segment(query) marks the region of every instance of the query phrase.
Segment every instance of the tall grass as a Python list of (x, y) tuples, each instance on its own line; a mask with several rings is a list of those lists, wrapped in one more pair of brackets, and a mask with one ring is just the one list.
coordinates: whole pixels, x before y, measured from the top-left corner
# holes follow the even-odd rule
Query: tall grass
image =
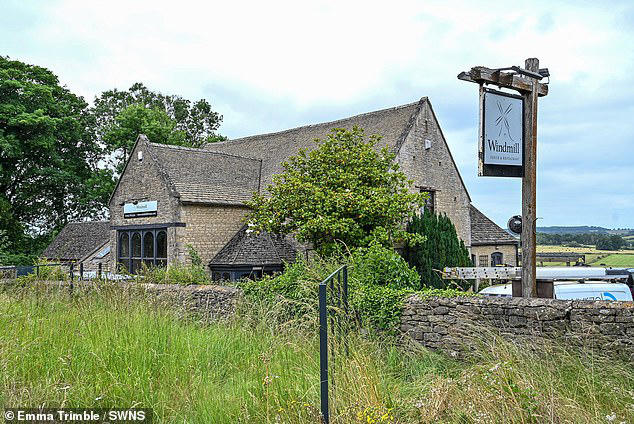
[[(64, 292), (53, 293), (36, 288), (0, 292), (0, 402), (1, 406), (102, 407), (148, 407), (154, 410), (157, 422), (230, 423), (319, 423), (319, 375), (318, 340), (313, 324), (280, 323), (268, 303), (250, 304), (234, 319), (206, 324), (180, 319), (178, 312), (126, 292), (106, 288), (98, 293), (84, 293), (73, 297)], [(349, 355), (338, 347), (333, 367), (332, 417), (334, 423), (503, 422), (634, 422), (634, 372), (631, 365), (584, 352), (568, 351), (555, 344), (534, 349), (509, 344), (494, 336), (473, 353), (473, 358), (462, 363), (422, 349), (398, 347), (393, 341), (369, 339), (357, 334), (348, 335)]]

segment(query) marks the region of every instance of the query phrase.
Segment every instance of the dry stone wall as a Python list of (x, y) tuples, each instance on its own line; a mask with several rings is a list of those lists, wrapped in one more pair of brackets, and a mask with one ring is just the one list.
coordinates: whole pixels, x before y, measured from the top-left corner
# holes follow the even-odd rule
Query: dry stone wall
[(415, 294), (405, 301), (401, 322), (401, 330), (426, 347), (444, 351), (455, 356), (460, 356), (473, 346), (492, 334), (491, 330), (498, 332), (510, 340), (537, 342), (542, 338), (563, 339), (575, 345), (582, 345), (634, 361), (634, 302), (574, 301), (547, 299), (498, 298), (440, 298), (422, 299)]
[(109, 291), (115, 291), (128, 297), (137, 296), (141, 299), (152, 302), (161, 307), (174, 308), (184, 316), (194, 316), (206, 321), (227, 318), (234, 314), (238, 302), (242, 295), (242, 290), (233, 287), (214, 285), (192, 285), (186, 286), (175, 284), (153, 284), (120, 282), (114, 283), (97, 283), (89, 281), (76, 281), (72, 283), (68, 281), (41, 281), (31, 286), (25, 287), (21, 285), (14, 279), (0, 280), (0, 290), (14, 288), (40, 290), (47, 292), (64, 291), (71, 293), (75, 296), (89, 295), (91, 291), (102, 293)]

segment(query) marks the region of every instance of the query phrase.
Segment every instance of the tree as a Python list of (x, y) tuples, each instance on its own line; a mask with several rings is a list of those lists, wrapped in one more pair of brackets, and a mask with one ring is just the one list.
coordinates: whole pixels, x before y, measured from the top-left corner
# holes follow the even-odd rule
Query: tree
[[(423, 285), (439, 288), (447, 288), (447, 280), (443, 280), (436, 270), (441, 270), (445, 267), (458, 267), (473, 266), (463, 241), (458, 238), (455, 226), (446, 215), (438, 215), (425, 208), (423, 215), (415, 215), (407, 226), (407, 231), (425, 237), (425, 242), (415, 244), (407, 243), (403, 254), (409, 265), (417, 269)], [(457, 283), (464, 289), (468, 288), (469, 284), (462, 281)]]
[(116, 117), (103, 136), (103, 140), (109, 151), (113, 153), (114, 164), (116, 174), (120, 175), (135, 141), (139, 134), (145, 134), (152, 142), (164, 144), (187, 145), (184, 131), (176, 129), (177, 123), (166, 114), (161, 108), (149, 108), (140, 104), (132, 104), (121, 111)]
[(135, 83), (129, 90), (121, 91), (116, 89), (103, 92), (95, 99), (94, 106), (91, 111), (96, 120), (95, 135), (109, 156), (111, 168), (120, 171), (140, 131), (150, 132), (147, 136), (151, 142), (185, 145), (191, 147), (199, 147), (208, 142), (224, 140), (225, 138), (215, 133), (222, 120), (222, 116), (212, 110), (210, 104), (204, 99), (193, 102), (176, 95), (164, 95), (150, 90), (141, 83)]
[(100, 200), (91, 196), (99, 191), (100, 183), (95, 180), (95, 171), (101, 152), (93, 137), (94, 121), (84, 100), (60, 85), (57, 77), (47, 69), (0, 56), (0, 212), (0, 228), (8, 239), (8, 245), (4, 249), (13, 253), (33, 253), (34, 234), (48, 234), (52, 229), (62, 227), (68, 220), (95, 214), (101, 207)]
[(611, 250), (615, 251), (621, 248), (626, 245), (625, 241), (621, 236), (617, 235), (607, 235), (598, 239), (596, 243), (596, 249), (603, 250)]
[(423, 194), (409, 192), (411, 184), (394, 161), (395, 155), (386, 148), (377, 151), (378, 136), (365, 137), (362, 129), (355, 127), (351, 131), (344, 129), (333, 129), (325, 140), (315, 140), (317, 148), (309, 152), (304, 149), (283, 163), (284, 172), (273, 177), (273, 183), (267, 187), (268, 196), (256, 194), (248, 204), (253, 209), (248, 219), (255, 230), (263, 230), (280, 234), (293, 233), (300, 242), (310, 242), (320, 254), (329, 254), (338, 242), (342, 242), (349, 248), (367, 246), (375, 239), (389, 246), (395, 240), (407, 236), (403, 224), (424, 201)]

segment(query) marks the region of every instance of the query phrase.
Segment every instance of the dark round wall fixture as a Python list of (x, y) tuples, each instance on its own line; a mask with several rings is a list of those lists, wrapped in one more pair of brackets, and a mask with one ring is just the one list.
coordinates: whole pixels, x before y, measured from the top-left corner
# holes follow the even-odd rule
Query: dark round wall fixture
[(508, 222), (508, 227), (510, 231), (516, 234), (521, 234), (522, 230), (522, 218), (519, 214), (515, 216), (511, 217)]

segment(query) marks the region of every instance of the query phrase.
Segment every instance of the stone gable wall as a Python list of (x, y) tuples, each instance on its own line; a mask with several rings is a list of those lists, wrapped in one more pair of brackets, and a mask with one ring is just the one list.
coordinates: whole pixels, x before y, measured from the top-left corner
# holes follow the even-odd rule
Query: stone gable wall
[(602, 352), (616, 355), (634, 361), (634, 302), (580, 301), (545, 299), (501, 298), (440, 298), (422, 299), (415, 295), (406, 300), (401, 321), (401, 330), (416, 341), (429, 348), (442, 350), (458, 357), (471, 347), (487, 337), (487, 331), (499, 332), (510, 340), (527, 340), (536, 344), (541, 338), (562, 339), (575, 345), (589, 346)]
[[(402, 168), (403, 172), (414, 181), (415, 190), (419, 191), (419, 186), (436, 190), (435, 207), (436, 212), (446, 213), (456, 227), (458, 235), (469, 248), (471, 241), (470, 205), (467, 192), (462, 184), (458, 170), (454, 165), (447, 145), (441, 132), (439, 125), (432, 112), (428, 103), (427, 102), (417, 116), (412, 129), (403, 144), (396, 160)], [(425, 149), (425, 139), (431, 140), (431, 149)]]
[[(131, 153), (131, 158), (122, 176), (109, 205), (110, 217), (110, 224), (114, 226), (175, 223), (180, 221), (180, 206), (177, 199), (172, 195), (168, 186), (151, 156), (145, 143), (140, 141)], [(153, 217), (129, 218), (123, 218), (123, 204), (136, 200), (141, 201), (157, 200), (157, 216)], [(115, 273), (118, 244), (117, 246), (117, 230), (111, 230), (110, 244), (111, 248), (111, 270)], [(176, 234), (174, 226), (167, 228), (168, 246), (176, 246)], [(168, 248), (168, 264), (173, 262), (183, 254), (176, 249)], [(143, 152), (143, 159), (139, 162), (137, 154), (139, 151)]]

